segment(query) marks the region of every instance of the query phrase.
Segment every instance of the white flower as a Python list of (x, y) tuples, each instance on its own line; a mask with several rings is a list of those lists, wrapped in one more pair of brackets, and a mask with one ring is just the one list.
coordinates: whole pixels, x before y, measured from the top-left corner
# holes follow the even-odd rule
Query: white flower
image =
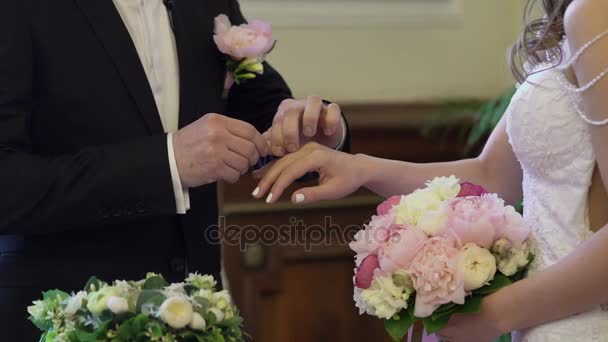
[(115, 314), (120, 314), (125, 313), (129, 311), (129, 306), (128, 302), (125, 298), (116, 296), (113, 296), (108, 299), (108, 303), (107, 304), (110, 311)]
[(27, 310), (34, 320), (40, 320), (44, 318), (45, 314), (44, 305), (43, 301), (39, 300), (37, 300), (32, 303), (33, 305), (27, 307)]
[(434, 235), (445, 227), (447, 217), (444, 213), (444, 201), (435, 191), (428, 189), (420, 189), (407, 196), (403, 196), (399, 204), (395, 206), (391, 209), (391, 213), (395, 213), (396, 223), (401, 224), (406, 224), (417, 227), (430, 236)]
[(492, 247), (492, 251), (500, 256), (503, 256), (507, 254), (512, 247), (513, 245), (509, 240), (505, 238), (500, 238), (502, 239), (497, 240)]
[(366, 313), (384, 319), (389, 319), (401, 310), (407, 308), (407, 302), (410, 296), (414, 291), (413, 284), (411, 276), (402, 272), (399, 272), (393, 275), (375, 277), (371, 284), (370, 288), (363, 290), (356, 287), (354, 298), (357, 306), (360, 310), (361, 314)]
[(173, 283), (165, 287), (163, 291), (162, 292), (168, 297), (172, 297), (176, 296), (185, 295), (186, 293), (184, 286), (185, 286), (185, 283), (181, 282), (183, 283)]
[(223, 312), (219, 309), (214, 307), (212, 308), (210, 308), (209, 311), (210, 312), (214, 315), (216, 319), (216, 323), (222, 322), (224, 320), (225, 316)]
[(108, 308), (108, 299), (113, 296), (118, 296), (118, 290), (114, 287), (104, 287), (99, 290), (89, 294), (87, 300), (87, 309), (92, 313), (98, 315)]
[(117, 290), (121, 297), (122, 296), (126, 296), (133, 290), (133, 286), (128, 282), (123, 280), (120, 280), (115, 282), (114, 286)]
[(530, 251), (530, 247), (525, 243), (522, 244), (513, 246), (512, 245), (511, 249), (504, 253), (497, 255), (498, 263), (498, 268), (501, 273), (508, 277), (512, 276), (516, 273), (522, 268), (529, 264)]
[(455, 198), (459, 193), (461, 189), (460, 183), (459, 179), (452, 175), (453, 176), (447, 177), (438, 177), (426, 183), (428, 189), (435, 193), (441, 201), (443, 201)]
[(223, 310), (231, 305), (231, 297), (229, 293), (225, 290), (219, 292), (213, 293), (212, 304), (213, 302), (214, 307), (219, 308), (217, 309)]
[(420, 217), (418, 221), (417, 227), (421, 230), (428, 236), (434, 236), (441, 232), (446, 228), (448, 217), (447, 203), (442, 203), (437, 210), (429, 210), (423, 213)]
[(67, 302), (66, 306), (64, 310), (66, 316), (73, 316), (83, 307), (83, 303), (84, 301), (87, 297), (87, 293), (84, 291), (79, 291), (79, 292), (70, 297)]
[(215, 288), (216, 284), (217, 286), (217, 281), (215, 280), (213, 276), (207, 275), (201, 275), (197, 273), (191, 273), (187, 279), (186, 280), (188, 283), (200, 289), (210, 289)]
[(194, 312), (192, 317), (192, 321), (189, 325), (190, 329), (202, 331), (206, 329), (206, 322), (204, 318), (198, 313)]
[(459, 259), (457, 268), (463, 279), (465, 291), (472, 291), (482, 287), (494, 278), (496, 271), (496, 258), (487, 250), (478, 246), (473, 243), (467, 243), (464, 247), (461, 255)]
[(185, 297), (178, 296), (166, 299), (162, 304), (160, 308), (160, 316), (164, 322), (168, 324), (171, 328), (180, 329), (185, 327), (192, 321), (193, 313), (193, 307), (189, 300)]

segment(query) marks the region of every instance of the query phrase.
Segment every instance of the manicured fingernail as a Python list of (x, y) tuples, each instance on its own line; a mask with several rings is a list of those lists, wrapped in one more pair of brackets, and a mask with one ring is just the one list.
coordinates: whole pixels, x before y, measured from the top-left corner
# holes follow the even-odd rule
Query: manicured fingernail
[(273, 194), (271, 193), (270, 192), (266, 199), (266, 203), (270, 203), (272, 200)]
[(297, 203), (301, 203), (305, 201), (305, 196), (302, 194), (297, 194), (295, 197), (295, 202)]
[(252, 193), (252, 196), (255, 197), (259, 194), (260, 190), (259, 186), (258, 188), (257, 186)]
[(313, 129), (310, 127), (305, 127), (304, 130), (304, 134), (309, 137), (313, 135)]

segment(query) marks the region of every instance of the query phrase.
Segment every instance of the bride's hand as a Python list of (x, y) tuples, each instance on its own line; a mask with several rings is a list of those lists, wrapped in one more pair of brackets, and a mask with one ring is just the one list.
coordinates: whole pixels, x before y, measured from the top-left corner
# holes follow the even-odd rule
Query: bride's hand
[(293, 203), (304, 204), (325, 200), (332, 200), (342, 198), (356, 191), (364, 183), (364, 177), (358, 157), (331, 149), (314, 142), (307, 144), (297, 152), (287, 155), (274, 163), (255, 173), (254, 176), (262, 178), (253, 193), (254, 197), (260, 199), (267, 195), (266, 203), (274, 203), (280, 198), (286, 188), (296, 180), (308, 173), (315, 171), (319, 173), (319, 185), (317, 186), (299, 189), (293, 194), (291, 199)]
[(502, 333), (499, 327), (500, 318), (493, 314), (494, 310), (490, 309), (487, 298), (482, 301), (482, 307), (479, 313), (469, 314), (460, 314), (452, 316), (447, 326), (436, 334), (439, 338), (439, 341), (454, 342), (492, 342), (499, 338)]

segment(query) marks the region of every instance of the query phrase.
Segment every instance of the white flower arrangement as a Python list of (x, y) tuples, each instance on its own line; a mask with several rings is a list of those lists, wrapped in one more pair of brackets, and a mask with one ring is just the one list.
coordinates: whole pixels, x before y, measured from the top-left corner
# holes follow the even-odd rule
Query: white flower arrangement
[(242, 340), (241, 324), (242, 320), (228, 292), (215, 290), (217, 283), (212, 276), (192, 274), (182, 283), (168, 284), (161, 275), (149, 273), (146, 279), (138, 281), (115, 281), (109, 284), (94, 277), (89, 280), (84, 290), (71, 295), (59, 290), (48, 291), (43, 294), (43, 299), (35, 301), (28, 308), (29, 318), (42, 332), (41, 342), (153, 341), (170, 342), (187, 341), (234, 342)]

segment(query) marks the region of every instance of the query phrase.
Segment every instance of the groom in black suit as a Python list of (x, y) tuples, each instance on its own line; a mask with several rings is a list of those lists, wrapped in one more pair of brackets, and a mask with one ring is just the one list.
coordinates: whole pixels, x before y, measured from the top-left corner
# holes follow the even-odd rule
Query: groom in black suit
[(26, 306), (46, 288), (78, 289), (92, 274), (106, 280), (143, 278), (146, 271), (162, 272), (171, 282), (183, 279), (187, 271), (211, 274), (220, 279), (220, 245), (215, 241), (217, 218), (216, 181), (234, 182), (269, 151), (265, 138), (259, 133), (272, 129), (272, 153), (277, 156), (297, 150), (306, 137), (340, 148), (348, 145), (347, 128), (336, 105), (325, 105), (317, 98), (296, 102), (280, 75), (267, 64), (265, 75), (232, 89), (224, 98), (225, 60), (212, 41), (214, 16), (226, 13), (235, 25), (245, 22), (236, 0), (142, 0), (4, 0), (0, 15), (0, 326), (3, 341), (34, 341), (38, 333), (27, 320)]

